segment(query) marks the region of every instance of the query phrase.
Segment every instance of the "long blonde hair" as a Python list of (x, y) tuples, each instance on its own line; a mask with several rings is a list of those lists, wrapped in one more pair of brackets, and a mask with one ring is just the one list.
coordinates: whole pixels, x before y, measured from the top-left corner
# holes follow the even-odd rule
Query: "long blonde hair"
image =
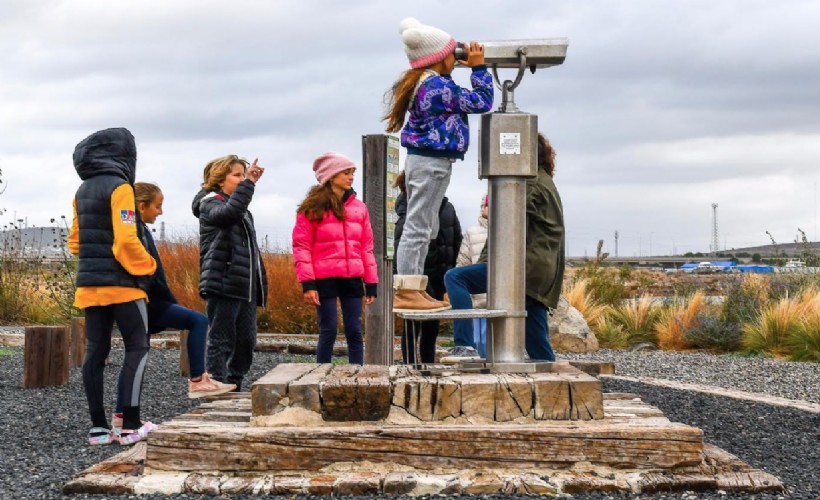
[(387, 104), (387, 109), (386, 114), (381, 119), (387, 122), (386, 132), (392, 133), (400, 131), (404, 123), (405, 116), (410, 107), (418, 83), (427, 68), (413, 68), (406, 71), (396, 80), (392, 86), (385, 94), (385, 100)]
[(224, 182), (226, 178), (231, 171), (234, 164), (241, 164), (246, 172), (249, 162), (235, 155), (230, 155), (218, 158), (211, 161), (204, 167), (203, 176), (204, 181), (201, 187), (206, 191), (211, 192), (219, 190), (220, 184)]

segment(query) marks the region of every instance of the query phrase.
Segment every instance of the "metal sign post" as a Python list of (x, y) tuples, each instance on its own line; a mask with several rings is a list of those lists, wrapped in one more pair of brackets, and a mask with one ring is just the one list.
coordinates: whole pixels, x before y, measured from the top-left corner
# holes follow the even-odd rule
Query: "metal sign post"
[(365, 347), (364, 360), (365, 364), (388, 365), (393, 364), (393, 344), (394, 328), (392, 311), (393, 281), (392, 263), (394, 252), (393, 235), (397, 218), (394, 207), (399, 190), (393, 186), (399, 173), (399, 140), (394, 136), (379, 134), (362, 136), (363, 160), (363, 199), (369, 210), (374, 239), (374, 252), (378, 268), (379, 280), (378, 294), (374, 303), (365, 309)]

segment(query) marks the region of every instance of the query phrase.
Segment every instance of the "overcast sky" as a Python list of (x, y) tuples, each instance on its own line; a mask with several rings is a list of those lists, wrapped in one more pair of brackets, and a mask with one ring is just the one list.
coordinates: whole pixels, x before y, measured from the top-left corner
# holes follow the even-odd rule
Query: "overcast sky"
[[(780, 242), (794, 241), (798, 227), (817, 240), (817, 184), (820, 159), (820, 2), (812, 1), (513, 1), (482, 2), (446, 1), (206, 1), (0, 0), (0, 168), (3, 172), (2, 225), (19, 218), (39, 227), (71, 212), (71, 200), (80, 182), (70, 160), (75, 144), (97, 129), (124, 125), (134, 133), (138, 147), (137, 179), (159, 183), (164, 192), (167, 235), (195, 236), (198, 225), (189, 208), (207, 161), (233, 152), (267, 167), (251, 206), (260, 236), (268, 235), (271, 246), (288, 244), (296, 206), (313, 182), (312, 160), (326, 150), (337, 150), (361, 162), (361, 135), (382, 132), (383, 93), (408, 64), (397, 28), (401, 19), (410, 15), (450, 32), (458, 41), (568, 37), (568, 57), (563, 65), (526, 75), (515, 97), (519, 108), (535, 114), (558, 153), (556, 183), (563, 199), (569, 255), (594, 254), (598, 238), (614, 255), (614, 232), (618, 230), (620, 256), (709, 250), (713, 203), (718, 203), (719, 245), (731, 248), (768, 243), (767, 230)], [(456, 163), (448, 194), (465, 228), (475, 223), (486, 184), (477, 178), (475, 142), (465, 161)], [(455, 81), (468, 87), (468, 71), (456, 70)], [(475, 138), (479, 120), (470, 118)]]

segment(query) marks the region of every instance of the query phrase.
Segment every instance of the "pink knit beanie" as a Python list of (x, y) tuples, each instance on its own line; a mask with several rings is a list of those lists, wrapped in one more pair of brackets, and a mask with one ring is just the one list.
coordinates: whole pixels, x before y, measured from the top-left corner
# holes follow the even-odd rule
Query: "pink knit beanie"
[(337, 174), (345, 170), (352, 168), (356, 168), (352, 160), (339, 153), (333, 152), (327, 152), (316, 158), (313, 164), (313, 170), (319, 184), (325, 184)]
[(452, 53), (456, 45), (456, 41), (451, 35), (440, 29), (422, 24), (414, 18), (409, 17), (400, 22), (399, 31), (405, 46), (405, 50), (412, 68), (423, 68), (437, 63), (444, 60), (448, 54)]

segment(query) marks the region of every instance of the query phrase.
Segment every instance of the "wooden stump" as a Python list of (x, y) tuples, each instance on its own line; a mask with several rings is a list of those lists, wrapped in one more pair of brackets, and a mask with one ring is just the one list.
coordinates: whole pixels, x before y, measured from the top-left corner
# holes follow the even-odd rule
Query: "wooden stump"
[(67, 327), (47, 326), (34, 326), (25, 328), (23, 388), (36, 388), (48, 386), (59, 386), (67, 384), (69, 379), (69, 332)]
[(70, 334), (70, 368), (82, 366), (86, 348), (85, 317), (75, 317), (71, 319)]
[(189, 331), (185, 330), (179, 330), (179, 355), (180, 375), (187, 378), (190, 378), (190, 363), (188, 349), (187, 347)]

